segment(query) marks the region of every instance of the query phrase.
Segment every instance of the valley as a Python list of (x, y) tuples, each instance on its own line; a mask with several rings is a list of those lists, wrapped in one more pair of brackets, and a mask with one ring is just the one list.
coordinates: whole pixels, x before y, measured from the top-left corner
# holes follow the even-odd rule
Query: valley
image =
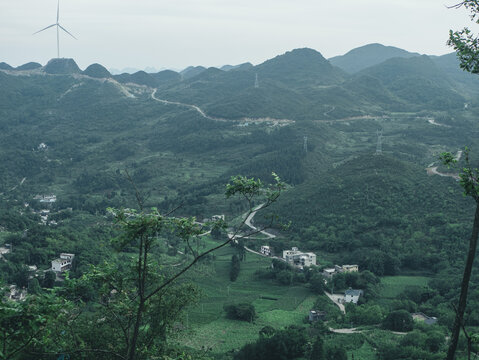
[[(459, 168), (464, 165), (463, 147), (469, 146), (473, 161), (477, 160), (479, 102), (479, 83), (449, 69), (457, 59), (413, 54), (375, 46), (330, 61), (313, 49), (296, 49), (254, 66), (240, 66), (227, 71), (215, 68), (114, 75), (97, 63), (81, 71), (72, 59), (55, 59), (32, 70), (0, 69), (0, 247), (5, 248), (0, 267), (2, 284), (38, 294), (58, 291), (86, 324), (98, 311), (93, 299), (104, 290), (92, 280), (116, 278), (135, 257), (135, 241), (122, 243), (122, 231), (109, 209), (124, 209), (128, 221), (139, 207), (176, 219), (172, 226), (195, 233), (186, 243), (180, 232), (157, 231), (151, 258), (158, 271), (155, 282), (178, 273), (193, 260), (193, 266), (164, 297), (156, 315), (171, 306), (173, 317), (156, 330), (163, 335), (161, 344), (200, 359), (244, 359), (257, 343), (287, 334), (309, 345), (320, 336), (328, 349), (343, 348), (347, 359), (440, 359), (455, 314), (449, 305), (457, 294), (475, 204), (463, 196), (456, 171), (440, 165), (439, 156), (445, 151), (455, 154)], [(236, 174), (261, 180), (263, 184), (275, 183), (274, 171), (286, 184), (278, 200), (263, 210), (268, 193), (257, 190), (253, 201), (235, 196), (225, 199), (225, 186)], [(419, 313), (437, 321), (431, 326), (411, 321), (411, 327), (398, 330), (388, 322), (391, 316)], [(76, 255), (67, 279), (61, 274), (49, 280), (51, 263), (59, 254)], [(289, 265), (282, 252), (294, 248), (316, 255), (316, 266)], [(241, 304), (253, 305), (255, 316), (247, 322), (229, 317), (227, 308)], [(479, 327), (479, 316), (474, 295), (479, 292), (474, 274), (467, 323), (473, 329)], [(108, 342), (115, 345), (118, 329), (100, 321), (97, 331), (109, 329)], [(241, 237), (199, 260), (195, 257), (233, 238), (234, 228)], [(325, 270), (355, 264), (359, 272), (336, 271), (334, 276), (325, 276)], [(347, 290), (362, 290), (358, 304), (344, 302)], [(107, 297), (127, 315), (114, 296), (122, 292), (108, 287)], [(372, 49), (381, 53), (379, 63), (361, 55)], [(323, 320), (307, 320), (311, 310), (325, 313)], [(238, 264), (236, 279), (231, 276), (234, 256)], [(99, 341), (81, 334), (97, 346)], [(52, 350), (65, 344), (49, 344)]]

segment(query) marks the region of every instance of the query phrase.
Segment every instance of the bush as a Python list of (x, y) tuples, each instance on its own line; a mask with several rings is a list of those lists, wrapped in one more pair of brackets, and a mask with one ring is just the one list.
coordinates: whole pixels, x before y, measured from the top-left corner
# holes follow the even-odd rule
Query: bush
[(307, 341), (304, 328), (291, 326), (286, 329), (278, 331), (271, 337), (260, 337), (255, 343), (245, 345), (234, 357), (235, 360), (263, 360), (296, 359), (304, 355)]
[(240, 271), (240, 261), (237, 255), (233, 255), (231, 261), (230, 275), (230, 279), (232, 282), (236, 281)]
[(249, 322), (253, 322), (256, 317), (256, 314), (254, 306), (252, 304), (244, 303), (233, 305), (225, 305), (224, 308), (226, 315), (229, 319), (240, 320)]
[(394, 331), (403, 332), (411, 331), (413, 328), (414, 322), (412, 317), (410, 313), (404, 310), (399, 310), (390, 312), (383, 322), (383, 328)]

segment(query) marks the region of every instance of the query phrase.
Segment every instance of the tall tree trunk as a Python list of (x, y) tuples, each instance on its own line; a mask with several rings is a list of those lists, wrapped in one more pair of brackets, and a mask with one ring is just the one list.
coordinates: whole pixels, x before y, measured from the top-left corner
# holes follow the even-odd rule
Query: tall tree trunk
[(475, 256), (477, 246), (479, 231), (479, 203), (476, 199), (476, 208), (472, 234), (470, 240), (469, 249), (461, 287), (461, 291), (451, 337), (451, 341), (447, 355), (447, 360), (454, 360), (456, 350), (458, 342), (460, 330), (463, 322), (463, 318), (466, 307), (468, 289), (472, 271), (472, 268)]
[(144, 304), (143, 299), (140, 299), (140, 302), (137, 310), (136, 319), (134, 327), (134, 330), (131, 342), (130, 343), (128, 351), (128, 357), (127, 355), (128, 360), (133, 360), (135, 359), (137, 343), (139, 334), (139, 330), (144, 309)]

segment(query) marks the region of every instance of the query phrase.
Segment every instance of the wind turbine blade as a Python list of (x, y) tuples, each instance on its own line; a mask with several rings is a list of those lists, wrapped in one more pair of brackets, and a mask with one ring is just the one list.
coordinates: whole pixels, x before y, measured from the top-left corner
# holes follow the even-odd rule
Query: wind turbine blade
[(58, 24), (53, 24), (51, 25), (46, 27), (32, 34), (34, 35), (43, 31), (57, 25)]
[(59, 21), (59, 0), (58, 0), (57, 7), (57, 25)]
[(59, 27), (68, 34), (75, 39), (78, 40), (77, 38), (65, 29), (65, 28), (58, 24)]

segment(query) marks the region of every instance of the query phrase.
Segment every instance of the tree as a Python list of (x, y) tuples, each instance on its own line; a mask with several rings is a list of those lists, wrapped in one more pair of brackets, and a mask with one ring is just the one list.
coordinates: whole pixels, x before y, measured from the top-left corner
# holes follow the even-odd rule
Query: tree
[(228, 318), (236, 320), (240, 320), (249, 322), (253, 322), (256, 317), (256, 313), (255, 308), (252, 304), (245, 303), (241, 303), (236, 305), (224, 305), (224, 309)]
[[(121, 235), (112, 240), (112, 244), (120, 253), (125, 253), (124, 261), (119, 261), (98, 266), (78, 280), (72, 280), (71, 288), (85, 283), (96, 285), (98, 295), (95, 300), (97, 322), (96, 327), (87, 333), (74, 335), (71, 343), (82, 343), (93, 344), (89, 349), (107, 350), (110, 358), (133, 360), (150, 358), (153, 353), (157, 356), (165, 352), (167, 331), (178, 318), (184, 308), (196, 300), (198, 292), (192, 284), (178, 282), (197, 263), (213, 252), (231, 243), (236, 243), (241, 239), (240, 230), (246, 220), (230, 231), (230, 235), (220, 244), (200, 254), (194, 245), (197, 237), (206, 231), (193, 218), (175, 217), (170, 214), (161, 214), (155, 207), (147, 211), (143, 205), (143, 198), (135, 186), (139, 210), (129, 209), (109, 209)], [(285, 186), (277, 176), (273, 174), (275, 181), (273, 185), (267, 186), (259, 180), (238, 176), (232, 177), (230, 182), (226, 187), (226, 197), (240, 196), (247, 202), (249, 210), (245, 219), (253, 212), (253, 202), (260, 199), (263, 203), (259, 210), (265, 209), (275, 202)], [(154, 255), (162, 240), (173, 237), (182, 242), (192, 259), (176, 272), (172, 269), (165, 269)], [(213, 224), (213, 228), (227, 228), (223, 220)], [(249, 322), (254, 318), (254, 314), (243, 309), (249, 316)], [(133, 249), (137, 255), (131, 257)]]
[[(447, 355), (447, 360), (453, 360), (458, 343), (460, 330), (463, 325), (463, 319), (466, 306), (468, 289), (470, 279), (476, 250), (479, 232), (479, 187), (477, 182), (478, 178), (478, 170), (470, 166), (467, 148), (466, 150), (466, 165), (460, 175), (460, 183), (464, 190), (465, 195), (472, 197), (476, 203), (476, 208), (472, 232), (469, 243), (469, 248), (463, 278), (461, 285), (461, 292), (458, 305), (456, 311), (456, 315), (451, 336), (451, 341)], [(454, 31), (450, 30), (448, 44), (455, 49), (460, 62), (460, 67), (464, 70), (474, 74), (479, 74), (479, 38), (475, 35), (466, 27), (459, 31)], [(471, 20), (479, 24), (479, 2), (476, 0), (464, 0), (452, 7), (457, 8), (463, 7), (471, 11)], [(455, 163), (455, 158), (449, 153), (444, 153), (442, 156), (444, 162), (448, 165)]]
[(42, 286), (46, 288), (53, 288), (54, 285), (56, 280), (56, 274), (52, 271), (47, 271), (46, 273), (45, 271), (44, 277), (42, 282)]
[(384, 319), (383, 323), (383, 327), (387, 329), (392, 331), (405, 332), (413, 330), (414, 323), (413, 319), (410, 313), (404, 310), (396, 310), (398, 311), (393, 311)]
[(323, 360), (324, 358), (324, 344), (323, 340), (319, 335), (314, 342), (312, 346), (311, 352), (309, 358), (311, 360)]
[(230, 279), (232, 282), (236, 281), (240, 271), (240, 261), (237, 255), (236, 254), (232, 256), (231, 262), (230, 275)]
[(326, 348), (326, 354), (325, 359), (328, 360), (347, 360), (348, 358), (345, 349), (337, 345), (331, 345)]
[(312, 276), (311, 275), (310, 283), (310, 287), (313, 292), (317, 294), (322, 294), (324, 291), (324, 279), (322, 275), (317, 273)]
[[(99, 266), (92, 266), (91, 270), (78, 278), (66, 280), (63, 287), (43, 292), (38, 296), (29, 296), (25, 302), (15, 303), (0, 301), (0, 359), (25, 358), (57, 358), (62, 355), (78, 355), (82, 358), (136, 360), (167, 356), (168, 349), (167, 336), (170, 329), (181, 320), (181, 315), (185, 308), (195, 302), (199, 296), (197, 288), (185, 280), (185, 274), (203, 259), (216, 250), (239, 241), (242, 237), (240, 230), (244, 222), (229, 230), (230, 235), (216, 246), (201, 253), (196, 240), (206, 230), (192, 218), (176, 217), (171, 213), (163, 214), (154, 208), (148, 210), (144, 208), (143, 198), (135, 186), (139, 210), (129, 209), (109, 209), (120, 234), (110, 242), (119, 253)], [(253, 203), (261, 200), (260, 210), (267, 208), (277, 200), (285, 185), (274, 175), (275, 183), (269, 186), (257, 180), (240, 176), (233, 177), (226, 187), (226, 197), (240, 196), (248, 203), (249, 211), (245, 219), (253, 212)], [(165, 267), (158, 256), (164, 243), (172, 237), (182, 243), (190, 252), (180, 267)], [(54, 286), (55, 274), (47, 271), (42, 286)], [(222, 220), (213, 224), (213, 227), (228, 228)], [(249, 320), (255, 318), (249, 311)]]
[(31, 294), (36, 295), (40, 293), (41, 292), (41, 288), (38, 279), (35, 277), (34, 277), (28, 281), (28, 293)]
[(23, 358), (39, 358), (36, 356), (28, 356), (22, 357), (21, 354), (28, 353), (41, 347), (47, 346), (53, 340), (52, 332), (55, 327), (50, 325), (54, 322), (61, 324), (66, 322), (65, 311), (67, 308), (62, 300), (51, 294), (47, 294), (40, 296), (28, 296), (25, 301), (21, 301), (17, 302), (8, 300), (0, 302), (0, 359), (5, 360)]
[[(479, 169), (472, 167), (470, 163), (469, 150), (466, 146), (464, 153), (465, 164), (462, 171), (459, 175), (460, 183), (464, 190), (464, 195), (473, 198), (476, 204), (476, 207), (472, 232), (469, 242), (469, 247), (461, 287), (461, 291), (458, 304), (456, 308), (456, 314), (452, 331), (450, 344), (447, 356), (447, 360), (453, 360), (458, 343), (460, 330), (464, 326), (463, 319), (466, 308), (468, 291), (478, 240), (479, 234)], [(450, 153), (442, 153), (441, 158), (446, 165), (451, 166), (457, 163), (456, 158)], [(479, 57), (475, 60), (479, 61)]]

